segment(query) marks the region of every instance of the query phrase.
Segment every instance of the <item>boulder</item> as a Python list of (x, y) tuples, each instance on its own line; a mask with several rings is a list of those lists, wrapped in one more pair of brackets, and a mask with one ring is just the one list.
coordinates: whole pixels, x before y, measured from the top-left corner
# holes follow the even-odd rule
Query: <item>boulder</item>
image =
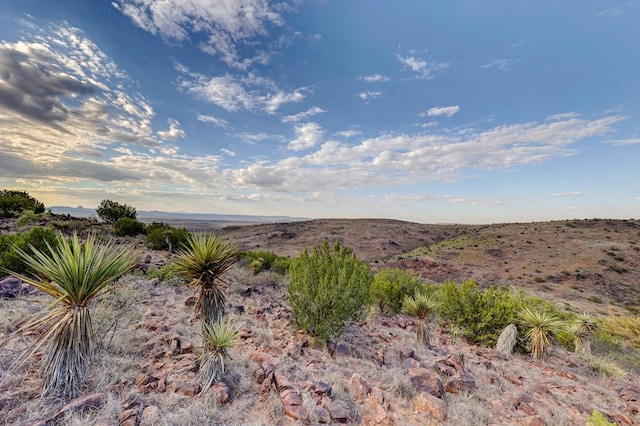
[(446, 383), (445, 387), (445, 391), (449, 393), (457, 394), (463, 392), (471, 393), (475, 389), (476, 383), (474, 377), (469, 374), (465, 373), (451, 379)]
[(447, 416), (447, 410), (448, 408), (446, 402), (439, 398), (427, 392), (421, 392), (412, 399), (415, 409), (419, 413), (427, 413), (437, 421), (442, 422), (446, 420)]
[(431, 370), (423, 368), (412, 368), (407, 371), (410, 382), (415, 390), (419, 393), (425, 391), (433, 396), (440, 397), (444, 394), (444, 386), (437, 373)]
[(348, 385), (348, 389), (355, 402), (360, 403), (366, 400), (368, 396), (370, 391), (370, 387), (366, 380), (358, 373), (354, 373), (350, 379)]
[(149, 406), (145, 407), (142, 413), (140, 422), (140, 426), (152, 426), (157, 425), (160, 421), (161, 416), (160, 415), (160, 408), (154, 405)]
[(345, 408), (335, 403), (325, 395), (322, 399), (322, 405), (328, 412), (332, 420), (338, 423), (349, 423), (349, 414)]
[(209, 388), (208, 393), (217, 401), (218, 405), (222, 406), (228, 403), (230, 399), (230, 388), (227, 383), (221, 381), (215, 383)]

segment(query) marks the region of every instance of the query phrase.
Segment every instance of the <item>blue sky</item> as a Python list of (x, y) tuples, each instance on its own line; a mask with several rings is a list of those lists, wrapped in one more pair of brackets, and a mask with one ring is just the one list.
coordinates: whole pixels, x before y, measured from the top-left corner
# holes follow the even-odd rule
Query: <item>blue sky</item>
[(640, 191), (637, 186), (640, 145), (640, 6), (637, 2), (569, 1), (564, 2), (329, 0), (274, 2), (263, 0), (158, 0), (70, 1), (0, 0), (0, 187), (27, 190), (47, 205), (95, 207), (103, 198), (128, 203), (142, 210), (319, 217), (386, 217), (426, 223), (446, 222), (485, 223), (582, 218), (640, 218)]

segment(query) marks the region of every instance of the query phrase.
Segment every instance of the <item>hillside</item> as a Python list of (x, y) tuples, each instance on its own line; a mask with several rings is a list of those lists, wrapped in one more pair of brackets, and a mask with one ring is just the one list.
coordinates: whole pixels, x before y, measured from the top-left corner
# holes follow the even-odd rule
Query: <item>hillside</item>
[[(193, 315), (194, 290), (167, 274), (161, 280), (145, 274), (172, 262), (168, 252), (148, 250), (138, 243), (142, 261), (138, 270), (126, 276), (114, 292), (94, 306), (94, 322), (101, 344), (83, 390), (88, 396), (79, 410), (63, 409), (64, 401), (40, 397), (39, 354), (20, 367), (14, 363), (30, 338), (4, 340), (0, 349), (0, 423), (86, 425), (288, 425), (325, 423), (419, 425), (427, 424), (464, 425), (583, 425), (594, 409), (618, 424), (640, 424), (640, 395), (637, 356), (630, 353), (625, 375), (615, 376), (598, 369), (559, 346), (545, 362), (533, 361), (529, 355), (518, 353), (508, 356), (493, 350), (472, 345), (443, 325), (435, 328), (436, 346), (431, 350), (415, 346), (415, 320), (403, 315), (374, 315), (370, 319), (349, 325), (335, 344), (315, 345), (311, 338), (291, 327), (283, 277), (269, 271), (255, 276), (238, 263), (225, 277), (230, 316), (242, 326), (241, 343), (231, 351), (232, 360), (222, 382), (201, 396), (193, 379), (198, 367), (199, 325)], [(244, 250), (268, 250), (284, 256), (296, 256), (302, 249), (337, 240), (350, 247), (376, 270), (390, 266), (410, 269), (429, 282), (476, 280), (482, 285), (515, 286), (551, 301), (564, 310), (591, 312), (600, 316), (637, 313), (640, 252), (636, 249), (640, 228), (637, 221), (587, 220), (521, 224), (470, 225), (429, 225), (387, 220), (332, 219), (298, 222), (226, 227), (217, 231)], [(7, 337), (47, 299), (37, 293), (0, 301), (0, 335)], [(109, 227), (87, 222), (82, 226), (108, 234)], [(17, 231), (13, 223), (2, 223), (2, 233)], [(598, 357), (608, 348), (593, 347)]]

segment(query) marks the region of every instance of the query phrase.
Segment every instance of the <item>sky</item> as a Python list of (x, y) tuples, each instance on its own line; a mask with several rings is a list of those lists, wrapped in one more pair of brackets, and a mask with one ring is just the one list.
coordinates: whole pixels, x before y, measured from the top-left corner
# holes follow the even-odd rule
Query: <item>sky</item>
[(314, 218), (390, 218), (425, 223), (500, 223), (582, 218), (640, 218), (640, 28), (640, 3), (633, 1), (562, 0), (558, 2), (370, 0), (55, 0), (0, 0), (0, 188), (25, 190), (48, 206), (96, 207), (103, 198), (129, 204), (140, 210), (204, 213), (292, 216)]

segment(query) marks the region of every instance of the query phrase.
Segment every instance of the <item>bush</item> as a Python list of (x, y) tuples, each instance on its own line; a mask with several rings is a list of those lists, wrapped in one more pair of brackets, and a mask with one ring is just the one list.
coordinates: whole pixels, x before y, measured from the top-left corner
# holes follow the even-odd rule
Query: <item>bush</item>
[(145, 232), (147, 235), (159, 229), (164, 230), (169, 230), (173, 228), (169, 225), (163, 222), (157, 222), (155, 221), (145, 227)]
[(126, 204), (122, 204), (109, 200), (102, 200), (100, 204), (96, 210), (96, 212), (101, 219), (108, 223), (115, 223), (119, 219), (124, 217), (132, 219), (136, 219), (136, 209), (133, 207)]
[(21, 233), (10, 235), (4, 235), (0, 236), (0, 269), (4, 269), (19, 273), (23, 273), (28, 270), (27, 266), (15, 250), (16, 247), (22, 250), (27, 254), (32, 255), (33, 251), (31, 247), (35, 247), (37, 250), (48, 252), (47, 243), (54, 248), (57, 246), (57, 239), (53, 228), (34, 227), (27, 233)]
[(249, 268), (255, 275), (265, 271), (271, 271), (283, 274), (287, 272), (291, 259), (289, 258), (281, 257), (272, 252), (266, 251), (252, 251), (248, 252), (243, 252), (238, 255), (243, 264)]
[(18, 216), (27, 210), (30, 210), (37, 214), (43, 213), (45, 209), (44, 204), (32, 197), (27, 192), (12, 190), (2, 190), (0, 193), (0, 217), (12, 218)]
[(145, 245), (152, 250), (168, 250), (170, 249), (167, 237), (168, 235), (172, 250), (180, 248), (186, 241), (188, 231), (184, 228), (175, 228), (169, 227), (167, 228), (157, 228), (149, 233), (148, 231), (145, 241)]
[(374, 275), (366, 262), (358, 260), (351, 249), (342, 246), (337, 242), (332, 249), (326, 241), (322, 247), (315, 247), (311, 256), (306, 249), (291, 264), (288, 271), (289, 281), (287, 287), (288, 299), (293, 311), (292, 322), (306, 332), (322, 341), (338, 336), (345, 326), (347, 321), (358, 318), (366, 305)]
[(616, 423), (609, 422), (609, 421), (602, 413), (597, 410), (594, 410), (591, 415), (587, 415), (587, 421), (586, 426), (616, 426)]
[(395, 268), (387, 268), (379, 271), (376, 275), (371, 286), (370, 297), (371, 303), (378, 306), (382, 313), (391, 314), (396, 314), (400, 312), (402, 308), (404, 298), (408, 296), (413, 296), (421, 286), (419, 279), (417, 276), (407, 271)]
[(135, 219), (132, 219), (128, 217), (121, 217), (115, 222), (114, 227), (117, 236), (133, 236), (145, 233), (145, 225)]

